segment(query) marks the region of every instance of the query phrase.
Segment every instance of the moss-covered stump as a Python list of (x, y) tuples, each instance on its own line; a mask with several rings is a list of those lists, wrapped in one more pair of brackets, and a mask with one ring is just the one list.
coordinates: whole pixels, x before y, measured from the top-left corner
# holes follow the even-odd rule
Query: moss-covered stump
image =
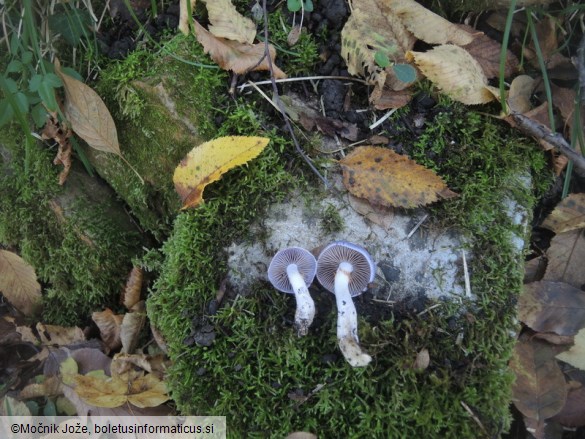
[[(526, 224), (513, 216), (505, 200), (515, 200), (525, 212), (530, 212), (536, 197), (525, 176), (529, 171), (540, 186), (548, 184), (542, 154), (531, 143), (512, 134), (508, 128), (448, 101), (428, 122), (423, 134), (414, 138), (397, 111), (393, 134), (413, 158), (436, 170), (460, 197), (432, 208), (432, 221), (422, 227), (455, 226), (467, 238), (471, 287), (475, 301), (462, 297), (456, 301), (434, 299), (415, 311), (398, 303), (391, 309), (387, 303), (365, 307), (359, 298), (357, 307), (368, 311), (360, 316), (360, 342), (375, 359), (367, 368), (350, 368), (338, 350), (336, 340), (336, 312), (334, 295), (312, 289), (319, 315), (305, 338), (297, 338), (293, 325), (295, 298), (277, 292), (262, 278), (238, 294), (221, 288), (229, 255), (222, 249), (235, 240), (262, 240), (262, 236), (249, 238), (250, 221), (256, 211), (263, 216), (273, 190), (283, 193), (284, 161), (290, 162), (290, 155), (280, 155), (271, 147), (248, 167), (229, 174), (216, 186), (212, 186), (213, 192), (202, 207), (179, 215), (172, 235), (163, 248), (161, 272), (148, 300), (148, 315), (166, 338), (174, 364), (167, 379), (175, 400), (182, 413), (227, 415), (230, 437), (284, 437), (292, 431), (313, 431), (321, 437), (405, 437), (459, 438), (498, 437), (510, 424), (509, 405), (511, 376), (506, 365), (514, 342), (515, 302), (523, 277), (523, 254), (517, 240), (526, 238)], [(430, 355), (430, 366), (419, 371), (413, 367), (418, 353), (426, 348)], [(218, 311), (217, 297), (224, 297)], [(294, 177), (302, 187), (304, 178)]]
[(215, 69), (194, 66), (176, 59), (177, 55), (190, 60), (206, 59), (197, 43), (191, 38), (180, 36), (165, 44), (166, 52), (156, 56), (151, 53), (138, 51), (103, 71), (96, 89), (102, 96), (115, 120), (122, 154), (144, 180), (144, 185), (135, 173), (119, 157), (87, 148), (86, 152), (98, 172), (128, 205), (142, 227), (160, 240), (168, 235), (174, 216), (180, 207), (180, 200), (173, 188), (172, 177), (175, 168), (186, 153), (215, 134), (214, 109), (225, 94), (226, 74)]
[(30, 165), (27, 173), (24, 163), (24, 143), (19, 129), (4, 127), (0, 140), (0, 243), (17, 248), (25, 259), (35, 268), (37, 275), (45, 287), (43, 298), (45, 322), (65, 325), (78, 324), (88, 319), (92, 312), (105, 306), (115, 306), (127, 274), (132, 266), (132, 259), (141, 253), (141, 236), (111, 189), (88, 175), (83, 169), (73, 168), (64, 187), (58, 184), (59, 169), (51, 163), (55, 153), (42, 144), (34, 145), (30, 152)]

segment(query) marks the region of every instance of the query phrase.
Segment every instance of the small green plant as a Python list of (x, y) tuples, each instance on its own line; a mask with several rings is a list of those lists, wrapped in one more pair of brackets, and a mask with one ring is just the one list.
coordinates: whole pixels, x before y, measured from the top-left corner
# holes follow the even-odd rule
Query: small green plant
[(297, 12), (302, 9), (306, 12), (312, 12), (314, 8), (312, 0), (287, 0), (287, 9), (291, 12)]
[(412, 83), (416, 78), (416, 70), (409, 64), (398, 64), (392, 61), (391, 57), (396, 51), (396, 47), (393, 45), (386, 45), (382, 36), (378, 34), (374, 34), (374, 38), (380, 43), (374, 55), (374, 60), (379, 67), (384, 68), (391, 66), (398, 79), (405, 83)]

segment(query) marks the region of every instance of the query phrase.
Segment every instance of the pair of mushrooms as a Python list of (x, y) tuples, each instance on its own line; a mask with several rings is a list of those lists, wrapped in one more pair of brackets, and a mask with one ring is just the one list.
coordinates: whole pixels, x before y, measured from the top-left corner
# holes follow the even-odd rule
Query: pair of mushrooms
[(375, 265), (371, 256), (363, 247), (344, 241), (337, 241), (328, 245), (322, 250), (317, 259), (308, 251), (299, 247), (292, 247), (281, 250), (273, 257), (268, 269), (268, 277), (273, 286), (278, 290), (286, 293), (295, 294), (297, 305), (295, 316), (295, 324), (299, 336), (306, 335), (315, 315), (315, 306), (307, 288), (313, 281), (315, 275), (322, 286), (335, 294), (338, 313), (337, 326), (337, 336), (340, 349), (348, 363), (353, 367), (366, 366), (372, 359), (359, 345), (356, 309), (352, 299), (367, 289), (369, 283), (373, 281), (375, 273)]

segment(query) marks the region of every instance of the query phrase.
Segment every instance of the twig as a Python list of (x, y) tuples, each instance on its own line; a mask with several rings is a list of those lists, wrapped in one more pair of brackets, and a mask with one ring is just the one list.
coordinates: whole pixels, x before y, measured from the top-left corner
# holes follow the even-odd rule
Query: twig
[(406, 239), (409, 239), (429, 216), (429, 214), (425, 214), (422, 218), (414, 227), (409, 233), (406, 237)]
[(465, 285), (466, 298), (471, 298), (471, 293), (470, 280), (467, 262), (466, 259), (465, 251), (463, 249), (462, 251), (463, 267), (464, 271)]
[(489, 437), (490, 436), (488, 432), (482, 423), (477, 416), (464, 401), (459, 401), (462, 406), (468, 413), (472, 418), (478, 425), (483, 432)]
[(581, 176), (585, 176), (585, 158), (571, 147), (563, 137), (559, 133), (553, 132), (543, 125), (535, 121), (528, 117), (518, 113), (512, 113), (511, 115), (520, 130), (526, 134), (545, 141), (549, 143), (559, 152), (574, 162), (576, 172)]
[(389, 111), (382, 117), (380, 119), (369, 126), (369, 129), (372, 130), (381, 124), (390, 117), (393, 113), (397, 111), (397, 108), (394, 108)]
[(286, 127), (290, 134), (296, 149), (299, 154), (308, 165), (313, 172), (317, 175), (324, 184), (327, 189), (330, 189), (330, 185), (328, 182), (315, 167), (301, 148), (295, 135), (292, 127), (290, 123), (283, 104), (280, 98), (274, 75), (274, 71), (269, 49), (268, 26), (268, 15), (266, 3), (266, 0), (263, 0), (264, 22), (264, 42), (265, 48), (264, 52), (266, 57), (270, 73), (271, 82), (276, 103), (284, 119)]
[[(349, 81), (358, 82), (365, 85), (368, 85), (366, 81), (358, 78), (349, 77), (341, 76), (310, 76), (308, 77), (288, 78), (278, 79), (274, 79), (274, 82), (279, 83), (302, 81), (322, 80), (327, 79)], [(265, 80), (252, 83), (250, 80), (248, 83), (238, 86), (239, 91), (249, 87), (253, 84), (257, 85), (261, 85), (272, 84), (273, 80)]]

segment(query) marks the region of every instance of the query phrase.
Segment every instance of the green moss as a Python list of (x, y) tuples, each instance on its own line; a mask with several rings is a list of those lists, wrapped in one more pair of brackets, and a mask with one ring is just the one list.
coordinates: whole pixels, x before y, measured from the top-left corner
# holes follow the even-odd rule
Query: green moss
[(113, 201), (112, 193), (104, 193), (92, 186), (84, 187), (90, 181), (80, 170), (73, 169), (64, 189), (57, 184), (59, 168), (51, 164), (55, 153), (43, 145), (34, 145), (31, 150), (30, 171), (27, 176), (24, 169), (24, 148), (17, 130), (12, 126), (2, 132), (0, 143), (4, 152), (10, 151), (11, 159), (6, 161), (8, 175), (0, 173), (0, 242), (18, 248), (23, 258), (33, 265), (40, 281), (47, 286), (43, 297), (45, 322), (65, 325), (78, 324), (88, 319), (92, 312), (107, 306), (112, 307), (116, 305), (120, 289), (131, 266), (131, 258), (140, 252), (140, 240), (138, 234), (130, 229), (130, 223), (122, 208)]
[[(282, 437), (294, 430), (314, 431), (325, 437), (405, 437), (480, 438), (479, 428), (461, 403), (467, 404), (492, 436), (497, 436), (509, 426), (510, 375), (506, 366), (514, 341), (509, 332), (515, 328), (514, 303), (522, 281), (522, 258), (511, 242), (513, 232), (525, 233), (500, 208), (503, 197), (513, 198), (530, 211), (535, 199), (532, 189), (518, 176), (531, 171), (540, 188), (549, 182), (542, 154), (531, 143), (511, 133), (503, 124), (469, 111), (468, 107), (445, 101), (444, 112), (429, 120), (423, 134), (414, 138), (406, 126), (402, 132), (398, 116), (396, 137), (416, 160), (436, 170), (460, 196), (433, 208), (433, 216), (445, 225), (461, 228), (470, 239), (472, 290), (478, 301), (466, 304), (468, 314), (461, 316), (459, 303), (441, 302), (421, 315), (406, 314), (379, 320), (366, 314), (360, 321), (360, 341), (375, 359), (372, 365), (364, 369), (351, 369), (338, 352), (335, 337), (336, 312), (333, 295), (323, 294), (315, 296), (320, 314), (308, 337), (297, 338), (290, 322), (294, 315), (294, 298), (274, 292), (261, 282), (245, 297), (229, 300), (215, 316), (207, 315), (208, 303), (213, 300), (226, 269), (222, 247), (233, 239), (245, 239), (247, 223), (267, 204), (271, 187), (282, 191), (289, 182), (282, 163), (290, 159), (277, 142), (248, 166), (229, 173), (206, 194), (206, 202), (202, 207), (178, 216), (172, 236), (163, 248), (164, 263), (148, 303), (149, 315), (167, 338), (174, 364), (168, 381), (179, 409), (185, 413), (227, 415), (230, 437)], [(211, 347), (188, 346), (182, 342), (194, 329), (192, 321), (212, 323), (217, 339)], [(239, 115), (227, 129), (241, 130), (243, 119), (256, 131), (260, 127), (257, 117), (248, 106), (240, 106), (231, 113)], [(432, 361), (428, 369), (418, 373), (410, 369), (418, 351), (427, 347)]]
[[(99, 172), (130, 207), (142, 227), (161, 240), (168, 234), (175, 214), (180, 207), (180, 200), (173, 188), (172, 177), (175, 168), (183, 157), (194, 147), (214, 136), (216, 131), (214, 120), (217, 108), (222, 106), (226, 89), (226, 74), (217, 70), (193, 66), (166, 55), (155, 56), (145, 52), (135, 52), (124, 61), (114, 64), (104, 71), (96, 89), (102, 95), (116, 122), (122, 153), (144, 180), (143, 185), (137, 176), (120, 158), (114, 155), (86, 149), (87, 153)], [(194, 39), (177, 36), (165, 45), (166, 51), (191, 61), (210, 62)]]

